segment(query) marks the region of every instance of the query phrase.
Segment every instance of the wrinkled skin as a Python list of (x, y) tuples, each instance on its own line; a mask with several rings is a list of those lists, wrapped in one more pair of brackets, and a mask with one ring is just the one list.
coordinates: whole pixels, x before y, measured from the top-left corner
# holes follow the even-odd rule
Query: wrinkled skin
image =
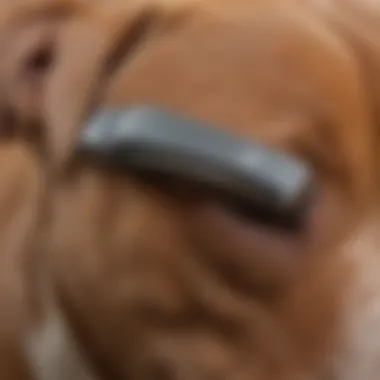
[[(286, 2), (258, 4), (243, 2), (241, 10), (216, 1), (206, 4), (165, 2), (93, 6), (48, 2), (33, 13), (29, 8), (5, 15), (0, 28), (1, 68), (0, 72), (3, 139), (0, 147), (2, 184), (0, 189), (2, 269), (0, 301), (7, 312), (0, 314), (0, 328), (5, 328), (0, 343), (0, 355), (11, 342), (15, 349), (0, 356), (0, 370), (4, 379), (28, 379), (27, 366), (31, 364), (30, 350), (25, 349), (31, 335), (43, 327), (51, 311), (50, 295), (68, 323), (86, 362), (101, 379), (222, 379), (245, 380), (299, 379), (376, 380), (380, 350), (375, 349), (380, 340), (376, 303), (380, 296), (377, 250), (377, 149), (376, 114), (371, 106), (377, 102), (363, 75), (366, 68), (360, 54), (341, 30), (320, 9)], [(178, 183), (156, 184), (126, 173), (110, 172), (75, 152), (75, 140), (86, 117), (99, 107), (136, 105), (145, 103), (162, 106), (225, 128), (244, 139), (259, 140), (311, 163), (316, 173), (316, 187), (301, 229), (289, 234), (231, 211), (230, 204)], [(355, 328), (363, 340), (350, 338)]]

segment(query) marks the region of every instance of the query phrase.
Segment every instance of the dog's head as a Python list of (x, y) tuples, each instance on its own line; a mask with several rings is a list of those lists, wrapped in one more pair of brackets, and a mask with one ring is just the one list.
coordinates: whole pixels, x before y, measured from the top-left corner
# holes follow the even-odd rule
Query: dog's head
[[(376, 135), (360, 66), (346, 44), (317, 17), (296, 5), (242, 2), (240, 11), (222, 2), (133, 2), (128, 4), (94, 5), (75, 3), (33, 4), (26, 10), (8, 12), (2, 23), (1, 117), (5, 150), (17, 150), (18, 159), (33, 162), (41, 180), (24, 183), (40, 201), (31, 225), (38, 226), (40, 240), (33, 245), (43, 252), (65, 312), (90, 359), (113, 378), (136, 377), (205, 378), (211, 376), (242, 378), (295, 378), (297, 372), (290, 340), (295, 319), (305, 316), (299, 339), (313, 354), (325, 344), (335, 325), (343, 293), (341, 284), (349, 284), (352, 272), (343, 243), (350, 238), (357, 223), (367, 216), (376, 197), (375, 162)], [(176, 182), (156, 183), (129, 172), (107, 171), (75, 150), (84, 121), (98, 108), (131, 106), (147, 104), (165, 108), (217, 126), (247, 140), (258, 141), (295, 156), (313, 166), (317, 183), (300, 227), (290, 232), (261, 221), (253, 212), (248, 217), (236, 204)], [(316, 321), (298, 308), (307, 309), (315, 305)]]

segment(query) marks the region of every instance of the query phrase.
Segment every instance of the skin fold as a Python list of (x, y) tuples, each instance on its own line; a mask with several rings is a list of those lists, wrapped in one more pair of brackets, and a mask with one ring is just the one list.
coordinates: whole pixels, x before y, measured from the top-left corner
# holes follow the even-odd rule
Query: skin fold
[[(377, 6), (367, 1), (240, 1), (232, 6), (226, 1), (113, 1), (107, 4), (59, 0), (10, 5), (0, 17), (0, 123), (2, 130), (0, 145), (0, 374), (5, 380), (201, 379), (262, 380), (377, 380), (380, 373), (380, 280), (378, 186), (378, 53), (376, 24)], [(301, 229), (288, 233), (237, 212), (230, 202), (182, 183), (149, 181), (128, 172), (109, 171), (74, 149), (84, 121), (98, 108), (116, 106), (128, 107), (140, 104), (161, 106), (217, 126), (246, 139), (261, 142), (309, 162), (316, 172), (316, 183)]]

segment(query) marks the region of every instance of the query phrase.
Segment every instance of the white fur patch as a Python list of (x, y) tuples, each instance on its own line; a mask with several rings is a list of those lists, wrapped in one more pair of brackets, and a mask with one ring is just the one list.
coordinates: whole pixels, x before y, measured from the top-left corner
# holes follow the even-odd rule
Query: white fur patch
[(61, 313), (57, 309), (50, 312), (45, 321), (40, 329), (34, 332), (27, 343), (28, 356), (33, 364), (34, 369), (37, 380), (96, 380), (96, 376), (92, 375), (90, 370), (83, 359), (67, 326)]
[(93, 371), (88, 366), (81, 354), (72, 333), (62, 312), (56, 303), (52, 283), (46, 273), (48, 272), (41, 272), (37, 278), (39, 282), (38, 286), (40, 298), (43, 302), (44, 310), (44, 316), (37, 327), (32, 328), (28, 339), (25, 343), (26, 354), (33, 370), (34, 374), (36, 380), (99, 380), (97, 376), (93, 375)]
[(354, 266), (354, 275), (347, 287), (342, 314), (341, 324), (336, 347), (338, 354), (332, 350), (331, 361), (333, 378), (337, 380), (380, 380), (380, 240), (378, 223), (374, 223), (373, 227), (369, 228), (363, 233), (356, 237), (354, 241), (350, 241), (347, 246), (349, 257)]

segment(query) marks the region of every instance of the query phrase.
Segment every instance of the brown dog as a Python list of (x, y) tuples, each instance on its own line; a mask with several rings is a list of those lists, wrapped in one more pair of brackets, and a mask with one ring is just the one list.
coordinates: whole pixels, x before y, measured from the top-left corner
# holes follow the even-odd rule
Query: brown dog
[[(367, 59), (352, 38), (358, 21), (343, 17), (343, 11), (297, 2), (244, 2), (234, 8), (223, 2), (167, 1), (94, 5), (77, 2), (47, 2), (5, 12), (0, 25), (2, 142), (1, 234), (2, 283), (0, 290), (1, 313), (0, 370), (3, 379), (207, 379), (212, 378), (244, 380), (300, 379), (375, 380), (380, 374), (380, 317), (377, 310), (380, 295), (377, 206), (378, 196), (376, 105), (378, 98), (366, 81), (367, 67), (376, 67), (375, 54)], [(312, 164), (317, 174), (317, 187), (302, 229), (289, 234), (232, 211), (230, 204), (176, 184), (157, 185), (128, 174), (109, 173), (74, 151), (82, 123), (96, 109), (109, 106), (127, 106), (141, 103), (159, 105), (219, 126), (245, 138), (260, 141), (293, 154)]]

